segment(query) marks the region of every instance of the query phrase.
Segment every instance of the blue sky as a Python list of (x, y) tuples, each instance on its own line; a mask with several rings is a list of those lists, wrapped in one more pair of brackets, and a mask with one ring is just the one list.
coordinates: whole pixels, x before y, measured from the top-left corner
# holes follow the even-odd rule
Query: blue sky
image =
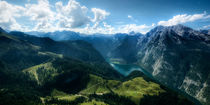
[(183, 24), (187, 26), (191, 27), (195, 29), (210, 29), (210, 0), (0, 0), (0, 27), (1, 27), (7, 30), (30, 31), (43, 31), (45, 32), (61, 30), (67, 30), (79, 32), (88, 34), (97, 33), (111, 34), (116, 33), (128, 33), (132, 31), (137, 32), (145, 33), (156, 26), (161, 25), (165, 26), (169, 26), (179, 24)]

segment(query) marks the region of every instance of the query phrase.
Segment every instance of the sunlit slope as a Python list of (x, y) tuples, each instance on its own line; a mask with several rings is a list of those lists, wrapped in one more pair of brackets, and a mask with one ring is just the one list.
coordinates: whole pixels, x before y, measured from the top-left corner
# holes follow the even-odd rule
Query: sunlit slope
[[(137, 105), (141, 103), (141, 100), (145, 100), (145, 98), (150, 97), (159, 97), (153, 102), (158, 104), (159, 101), (163, 101), (159, 99), (171, 100), (173, 100), (168, 102), (172, 102), (176, 103), (173, 105), (178, 105), (183, 102), (184, 103), (192, 104), (192, 103), (182, 96), (176, 93), (161, 87), (160, 85), (156, 83), (149, 80), (146, 80), (142, 77), (136, 76), (129, 80), (122, 81), (116, 80), (107, 79), (91, 74), (89, 74), (85, 79), (84, 77), (82, 82), (81, 80), (79, 84), (85, 84), (84, 88), (80, 88), (82, 89), (76, 93), (72, 93), (67, 91), (64, 92), (63, 90), (59, 88), (53, 89), (50, 96), (44, 97), (41, 99), (46, 103), (52, 104), (65, 103), (75, 103), (83, 105), (85, 104), (92, 105), (96, 104), (97, 105), (111, 105), (119, 104), (122, 105)], [(148, 100), (147, 103), (151, 103)], [(84, 80), (88, 80), (89, 81), (84, 81)], [(122, 102), (117, 102), (120, 101)]]
[(158, 97), (159, 93), (165, 92), (160, 86), (159, 84), (149, 81), (150, 82), (145, 81), (142, 77), (137, 77), (133, 79), (126, 81), (123, 82), (114, 80), (107, 80), (103, 79), (100, 77), (94, 75), (90, 75), (90, 81), (88, 84), (86, 89), (81, 91), (80, 93), (83, 94), (94, 94), (102, 95), (108, 93), (114, 93), (120, 96), (123, 96), (128, 97), (137, 104), (138, 102), (139, 104), (140, 99), (144, 97), (144, 95), (151, 95), (149, 96), (157, 95)]

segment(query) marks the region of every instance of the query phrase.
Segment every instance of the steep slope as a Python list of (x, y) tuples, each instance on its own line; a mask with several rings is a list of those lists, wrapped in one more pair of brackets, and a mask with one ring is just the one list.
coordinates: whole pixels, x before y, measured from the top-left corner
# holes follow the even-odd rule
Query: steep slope
[(37, 37), (28, 35), (21, 32), (11, 32), (9, 33), (16, 37), (17, 37), (26, 41), (33, 44), (33, 45), (40, 46), (40, 51), (43, 52), (50, 52), (58, 54), (62, 54), (64, 57), (68, 57), (86, 62), (87, 63), (94, 66), (99, 69), (103, 70), (104, 73), (110, 74), (111, 77), (115, 77), (120, 78), (120, 75), (110, 66), (96, 49), (90, 44), (84, 41), (79, 40), (73, 41), (55, 41), (49, 38), (45, 37)]
[(40, 47), (19, 39), (4, 32), (0, 32), (0, 74), (0, 103), (2, 105), (15, 105), (13, 104), (20, 105), (27, 105), (31, 104), (32, 105), (36, 102), (38, 101), (39, 103), (39, 99), (40, 98), (36, 97), (36, 93), (34, 89), (31, 88), (32, 87), (34, 88), (34, 86), (28, 82), (26, 80), (22, 74), (21, 71), (22, 69), (30, 67), (44, 62), (52, 58), (48, 55), (43, 55), (38, 53)]
[(1, 33), (5, 33), (7, 32), (0, 27), (0, 31)]
[(137, 61), (136, 57), (137, 53), (138, 49), (137, 51), (137, 46), (138, 40), (142, 37), (144, 37), (140, 34), (136, 34), (138, 35), (127, 36), (123, 39), (119, 45), (120, 46), (118, 46), (109, 53), (108, 58), (111, 60), (116, 60), (119, 59), (117, 60), (122, 62), (120, 63), (133, 63)]
[[(59, 83), (65, 83), (66, 80), (67, 83), (77, 78), (83, 78), (83, 75), (77, 75), (77, 73), (81, 73), (80, 72), (86, 75), (86, 73), (89, 74), (89, 73), (103, 77), (112, 79), (122, 75), (117, 75), (113, 74), (116, 73), (111, 71), (107, 72), (102, 70), (93, 65), (88, 65), (90, 64), (81, 61), (69, 58), (65, 58), (61, 57), (63, 58), (55, 58), (53, 59), (48, 62), (33, 66), (29, 68), (24, 69), (22, 72), (38, 85), (42, 86), (47, 84), (49, 82), (53, 82), (51, 81), (58, 78), (67, 79), (64, 81), (60, 81)], [(61, 75), (63, 76), (60, 76)], [(68, 77), (65, 77), (66, 76)]]
[(48, 55), (40, 55), (38, 52), (40, 48), (39, 46), (36, 46), (29, 43), (25, 41), (21, 40), (20, 40), (17, 38), (9, 35), (3, 32), (1, 32), (0, 35), (0, 61), (4, 68), (0, 68), (3, 69), (0, 71), (5, 73), (5, 74), (9, 73), (13, 73), (8, 76), (15, 77), (18, 75), (19, 71), (25, 68), (35, 65), (39, 64), (46, 61), (50, 58)]
[(118, 33), (120, 34), (110, 35), (97, 35), (87, 36), (83, 38), (85, 39), (80, 39), (86, 41), (90, 43), (102, 54), (104, 58), (107, 58), (109, 55), (110, 51), (114, 50), (121, 42), (127, 35), (128, 37), (128, 34), (122, 34)]
[(41, 47), (40, 51), (47, 51), (56, 53), (73, 58), (78, 59), (85, 61), (93, 62), (96, 61), (103, 61), (103, 57), (93, 48), (91, 44), (81, 41), (75, 41), (61, 42), (55, 41), (47, 37), (37, 37), (28, 35), (21, 32), (10, 32), (10, 34), (14, 36), (27, 41), (33, 44)]
[(74, 41), (58, 42), (53, 40), (49, 38), (42, 38), (31, 36), (28, 35), (21, 32), (13, 32), (9, 33), (12, 35), (6, 34), (8, 33), (1, 32), (0, 37), (0, 63), (4, 66), (4, 70), (1, 71), (10, 72), (14, 72), (14, 74), (18, 74), (15, 72), (18, 72), (29, 67), (43, 63), (55, 58), (69, 58), (76, 59), (93, 66), (99, 70), (101, 70), (103, 73), (115, 78), (121, 78), (121, 75), (114, 70), (104, 59), (96, 49), (90, 44), (86, 42), (82, 41)]
[[(33, 37), (20, 33), (11, 35), (1, 31), (0, 36), (0, 73), (0, 104), (5, 105), (30, 105), (37, 104), (41, 102), (40, 98), (48, 93), (52, 88), (56, 88), (61, 89), (64, 91), (70, 92), (78, 91), (77, 89), (83, 88), (83, 84), (78, 84), (78, 82), (85, 84), (86, 74), (91, 73), (102, 77), (111, 78), (116, 78), (120, 79), (122, 76), (113, 69), (103, 58), (91, 45), (86, 42), (82, 41), (62, 42), (58, 42), (54, 41), (49, 38), (43, 38)], [(70, 88), (66, 88), (71, 80), (70, 79), (75, 77), (75, 81), (70, 86)]]
[(175, 25), (177, 26), (165, 27), (161, 26), (157, 27), (146, 34), (145, 38), (140, 39), (138, 43), (138, 64), (142, 67), (150, 72), (156, 78), (162, 82), (170, 86), (178, 88), (184, 91), (202, 102), (207, 105), (210, 104), (210, 96), (209, 92), (210, 88), (210, 83), (209, 79), (210, 75), (210, 61), (209, 63), (210, 55), (210, 39), (209, 35), (201, 33), (190, 28), (180, 25)]

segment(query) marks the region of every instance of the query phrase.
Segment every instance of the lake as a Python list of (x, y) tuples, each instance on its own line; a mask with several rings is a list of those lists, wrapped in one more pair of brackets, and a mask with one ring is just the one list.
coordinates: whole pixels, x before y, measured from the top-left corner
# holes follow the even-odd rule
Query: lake
[(138, 70), (136, 71), (141, 71), (142, 72), (147, 76), (151, 78), (153, 78), (153, 76), (148, 72), (139, 66), (134, 64), (117, 64), (109, 62), (109, 63), (114, 69), (120, 73), (125, 76), (127, 76), (132, 72)]
[[(150, 78), (155, 80), (157, 81), (159, 80), (157, 80), (148, 72), (139, 66), (134, 64), (119, 64), (108, 62), (114, 69), (120, 73), (125, 76), (127, 76), (132, 72), (136, 70), (143, 72), (146, 76), (150, 77)], [(178, 89), (173, 87), (167, 86), (169, 88), (183, 95), (188, 98), (188, 99), (192, 101), (197, 105), (201, 105), (201, 103), (197, 100), (191, 96), (184, 92)]]

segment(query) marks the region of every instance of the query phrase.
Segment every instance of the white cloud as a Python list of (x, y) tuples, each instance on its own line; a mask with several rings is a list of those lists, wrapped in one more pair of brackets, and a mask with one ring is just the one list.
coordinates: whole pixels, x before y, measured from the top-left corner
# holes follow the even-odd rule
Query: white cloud
[(203, 29), (207, 29), (210, 28), (210, 25), (205, 25), (207, 26), (203, 26)]
[(48, 0), (38, 0), (38, 3), (36, 4), (26, 4), (25, 7), (26, 9), (25, 16), (29, 16), (31, 21), (36, 21), (36, 24), (33, 30), (35, 30), (42, 31), (51, 29), (53, 27), (53, 23), (55, 20), (55, 14), (51, 9), (51, 7)]
[(106, 19), (106, 17), (110, 15), (110, 13), (104, 10), (97, 8), (92, 8), (91, 10), (94, 14), (94, 18), (92, 20), (93, 23), (95, 23), (93, 27), (95, 30), (96, 28), (101, 29), (97, 27), (100, 25), (99, 24), (104, 20)]
[[(151, 25), (142, 24), (144, 25), (134, 24), (127, 24), (123, 22), (118, 22), (113, 26), (105, 22), (106, 18), (111, 14), (105, 10), (97, 8), (91, 8), (90, 10), (85, 6), (81, 5), (80, 3), (75, 0), (69, 0), (67, 4), (65, 5), (60, 1), (50, 5), (49, 0), (37, 0), (37, 3), (33, 4), (29, 1), (25, 6), (19, 6), (10, 4), (6, 1), (0, 1), (0, 27), (9, 30), (32, 31), (46, 31), (67, 30), (79, 32), (88, 34), (99, 33), (107, 34), (122, 33), (139, 32), (144, 34), (156, 26), (154, 23)], [(161, 25), (168, 26), (185, 23), (189, 22), (193, 22), (197, 20), (206, 19), (210, 18), (210, 15), (207, 15), (205, 11), (204, 13), (198, 14), (189, 15), (187, 14), (177, 15), (170, 19), (166, 21), (160, 21), (156, 24)], [(19, 17), (24, 19), (29, 22), (29, 26), (24, 26), (27, 24), (19, 24), (17, 19)], [(128, 15), (127, 18), (132, 20), (132, 22), (139, 22), (132, 15)], [(202, 27), (205, 29), (210, 28), (210, 24)], [(93, 14), (93, 17), (90, 17), (90, 14)], [(53, 7), (55, 10), (54, 12)]]
[(15, 18), (20, 17), (22, 12), (25, 10), (23, 7), (10, 4), (5, 1), (0, 1), (0, 26), (5, 29), (14, 30), (21, 30), (21, 26), (17, 23)]
[(115, 29), (115, 28), (110, 25), (109, 25), (105, 22), (103, 22), (103, 26), (105, 27), (107, 33), (110, 34), (114, 33)]
[[(88, 34), (100, 33), (107, 34), (114, 34), (115, 32), (115, 28), (105, 22), (103, 22), (101, 26), (98, 26), (98, 24), (96, 28), (96, 26), (97, 25), (93, 25), (92, 27), (88, 24), (84, 29), (80, 30), (80, 32)], [(95, 23), (97, 24), (99, 22)]]
[(80, 28), (74, 29), (71, 31), (74, 31), (86, 34), (93, 34), (97, 33), (108, 34), (113, 34), (114, 32), (114, 26), (113, 28), (110, 24), (109, 26), (106, 22), (101, 23), (104, 24), (99, 26), (97, 24), (97, 28), (95, 25), (91, 26), (90, 24), (87, 24), (85, 28)]
[[(68, 30), (75, 31), (88, 34), (99, 33), (109, 34), (120, 33), (128, 33), (132, 31), (137, 32), (145, 33), (146, 32), (153, 27), (153, 25), (149, 26), (145, 25), (139, 25), (133, 24), (121, 25), (118, 27), (114, 27), (110, 25), (103, 21), (107, 18), (106, 17), (110, 15), (110, 13), (104, 10), (97, 8), (92, 8), (90, 12), (91, 13), (93, 13), (94, 17), (90, 18), (87, 13), (88, 12), (88, 8), (84, 6), (81, 6), (79, 2), (77, 2), (74, 0), (69, 0), (68, 4), (64, 6), (62, 2), (57, 2), (55, 5), (56, 11), (52, 11), (51, 7), (54, 7), (50, 5), (48, 0), (38, 0), (37, 4), (26, 4), (25, 7), (17, 6), (16, 6), (9, 4), (5, 1), (1, 1), (0, 4), (0, 25), (3, 26), (7, 26), (6, 29), (17, 29), (21, 30), (21, 28), (26, 28), (26, 26), (21, 27), (16, 21), (15, 19), (16, 17), (25, 16), (29, 18), (30, 20), (28, 21), (35, 23), (35, 26), (32, 26), (34, 31), (47, 31), (64, 30)], [(86, 27), (82, 28), (79, 26), (84, 26), (82, 25), (86, 25)], [(128, 15), (128, 18), (132, 18), (132, 16)]]
[(130, 15), (126, 16), (129, 17), (127, 18), (135, 22), (138, 22), (138, 20), (134, 18), (132, 18), (134, 17)]
[[(78, 30), (83, 30), (87, 28), (82, 28), (80, 27), (91, 23), (94, 26), (89, 26), (93, 30), (97, 28), (99, 24), (105, 20), (106, 16), (110, 15), (110, 13), (109, 13), (104, 10), (97, 8), (92, 8), (90, 12), (94, 14), (94, 17), (91, 19), (88, 15), (88, 8), (84, 6), (80, 5), (80, 3), (74, 0), (69, 0), (67, 5), (63, 5), (63, 2), (60, 1), (55, 3), (55, 7), (56, 11), (52, 11), (51, 8), (52, 6), (50, 5), (48, 0), (38, 0), (38, 3), (36, 4), (26, 4), (25, 6), (27, 10), (25, 14), (25, 16), (31, 17), (30, 18), (31, 21), (36, 21), (36, 25), (35, 25), (33, 30), (36, 31), (46, 31), (65, 30), (73, 30), (71, 31)], [(101, 27), (97, 29), (97, 30), (102, 28)]]
[(31, 20), (45, 20), (51, 18), (53, 19), (54, 15), (54, 13), (55, 12), (51, 11), (49, 2), (47, 1), (49, 0), (38, 0), (38, 4), (27, 4), (25, 5), (27, 10), (25, 14), (26, 14), (26, 15), (31, 17)]
[(104, 10), (97, 8), (92, 8), (91, 10), (94, 14), (94, 19), (91, 20), (94, 22), (99, 22), (105, 19), (106, 19), (106, 17), (110, 15), (110, 13)]
[(124, 33), (131, 33), (129, 32), (141, 33), (145, 34), (146, 33), (150, 30), (155, 27), (155, 26), (154, 22), (152, 25), (144, 25), (146, 24), (142, 25), (130, 24), (122, 25), (118, 27), (114, 27), (110, 25), (105, 22), (103, 22), (103, 25), (96, 27), (92, 26), (92, 27), (88, 24), (85, 28), (81, 29), (77, 29), (73, 31), (75, 31), (87, 34), (101, 33), (105, 34), (109, 34)]
[(130, 19), (132, 19), (134, 18), (130, 15), (128, 15), (129, 20)]
[(206, 15), (205, 11), (204, 13), (200, 14), (189, 15), (187, 14), (177, 15), (173, 17), (174, 18), (167, 20), (169, 21), (162, 21), (158, 22), (158, 25), (169, 26), (180, 24), (187, 23), (188, 22), (192, 22), (197, 20), (210, 18), (210, 15)]
[(56, 5), (56, 9), (58, 13), (57, 17), (59, 22), (60, 23), (58, 23), (60, 27), (65, 28), (76, 28), (84, 25), (88, 23), (89, 21), (90, 23), (90, 19), (88, 15), (87, 16), (87, 11), (88, 11), (87, 7), (83, 6), (81, 6), (79, 2), (77, 2), (74, 0), (69, 0), (68, 4), (65, 6), (61, 3), (63, 2), (57, 2)]

